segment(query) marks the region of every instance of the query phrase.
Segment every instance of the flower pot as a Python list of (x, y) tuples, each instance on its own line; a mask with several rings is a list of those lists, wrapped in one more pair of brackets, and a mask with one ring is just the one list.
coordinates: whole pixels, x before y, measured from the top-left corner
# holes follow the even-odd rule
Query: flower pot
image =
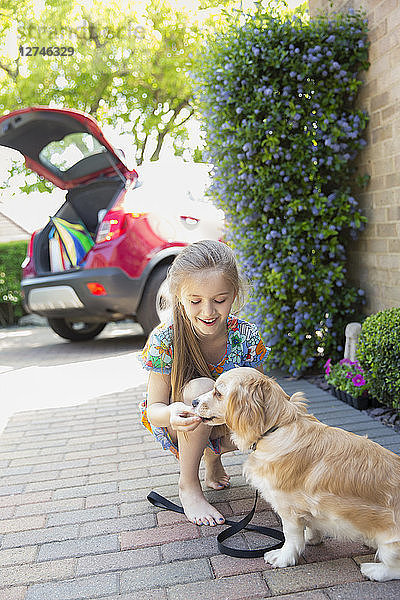
[(346, 398), (346, 402), (351, 406), (355, 406), (356, 397), (355, 399), (350, 393), (346, 392), (345, 391)]
[(347, 403), (347, 393), (345, 391), (341, 390), (339, 390), (339, 399), (344, 402)]
[(365, 410), (369, 405), (369, 400), (368, 396), (363, 396), (357, 397), (351, 396), (352, 402), (353, 407), (357, 409), (358, 410)]

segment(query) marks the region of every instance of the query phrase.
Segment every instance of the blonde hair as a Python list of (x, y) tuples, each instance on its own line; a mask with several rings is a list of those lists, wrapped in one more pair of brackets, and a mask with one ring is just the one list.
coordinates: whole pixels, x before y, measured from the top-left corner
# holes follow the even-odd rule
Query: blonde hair
[(176, 257), (169, 270), (168, 281), (172, 304), (174, 335), (174, 355), (171, 373), (172, 401), (181, 401), (183, 387), (190, 380), (197, 377), (212, 377), (210, 369), (200, 349), (199, 339), (194, 330), (181, 302), (181, 296), (182, 290), (188, 278), (204, 270), (219, 270), (231, 284), (234, 290), (237, 310), (243, 305), (245, 299), (246, 287), (239, 271), (233, 251), (224, 243), (212, 240), (203, 240), (192, 244), (184, 248), (180, 254)]

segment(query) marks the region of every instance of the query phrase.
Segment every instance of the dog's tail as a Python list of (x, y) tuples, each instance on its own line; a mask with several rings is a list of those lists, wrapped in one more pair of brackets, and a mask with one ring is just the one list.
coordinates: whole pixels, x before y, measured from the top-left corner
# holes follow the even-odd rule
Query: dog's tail
[(295, 392), (289, 399), (289, 401), (293, 403), (298, 407), (301, 412), (307, 412), (308, 401), (305, 397), (303, 392)]

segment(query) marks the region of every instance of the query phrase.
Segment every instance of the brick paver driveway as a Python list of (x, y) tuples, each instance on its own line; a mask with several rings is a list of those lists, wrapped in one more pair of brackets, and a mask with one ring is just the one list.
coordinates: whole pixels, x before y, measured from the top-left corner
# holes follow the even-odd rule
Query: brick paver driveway
[[(235, 559), (218, 554), (215, 535), (221, 528), (199, 527), (187, 522), (183, 516), (153, 508), (145, 498), (152, 488), (176, 501), (178, 466), (172, 455), (164, 454), (139, 423), (137, 405), (144, 391), (143, 373), (138, 369), (137, 354), (145, 340), (129, 324), (114, 325), (95, 341), (77, 344), (65, 343), (46, 328), (0, 330), (2, 400), (8, 403), (7, 415), (13, 414), (0, 439), (0, 600), (245, 600), (273, 597), (277, 600), (368, 600), (399, 600), (400, 582), (374, 583), (363, 580), (357, 563), (366, 559), (371, 550), (359, 544), (327, 540), (320, 546), (306, 549), (300, 566), (274, 570), (261, 559)], [(398, 451), (400, 436), (304, 381), (295, 382), (282, 379), (281, 383), (289, 393), (302, 388), (310, 400), (312, 413), (331, 424), (345, 423), (345, 427), (354, 431), (368, 431), (371, 437)], [(232, 488), (220, 492), (208, 491), (207, 495), (225, 515), (239, 516), (250, 509), (254, 495), (241, 476), (242, 455), (234, 453), (224, 459), (232, 480)], [(279, 522), (266, 503), (260, 502), (255, 519), (257, 523), (279, 527)], [(234, 544), (253, 548), (266, 542), (246, 532)]]

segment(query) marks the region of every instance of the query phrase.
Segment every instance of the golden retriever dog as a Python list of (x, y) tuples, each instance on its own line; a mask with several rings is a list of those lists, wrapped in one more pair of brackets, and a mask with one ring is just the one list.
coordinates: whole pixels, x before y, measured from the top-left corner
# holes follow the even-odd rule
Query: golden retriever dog
[(285, 542), (281, 549), (265, 552), (265, 561), (278, 568), (295, 565), (306, 544), (319, 544), (324, 535), (360, 541), (377, 550), (376, 556), (380, 562), (362, 564), (361, 571), (368, 578), (378, 581), (400, 579), (400, 457), (367, 438), (322, 423), (307, 411), (303, 394), (299, 392), (289, 397), (273, 378), (269, 378), (253, 368), (241, 367), (226, 372), (219, 376), (212, 391), (202, 395), (193, 401), (195, 412), (210, 425), (227, 424), (232, 432), (232, 439), (241, 451), (251, 450), (242, 470), (246, 478), (272, 506), (282, 520)]

